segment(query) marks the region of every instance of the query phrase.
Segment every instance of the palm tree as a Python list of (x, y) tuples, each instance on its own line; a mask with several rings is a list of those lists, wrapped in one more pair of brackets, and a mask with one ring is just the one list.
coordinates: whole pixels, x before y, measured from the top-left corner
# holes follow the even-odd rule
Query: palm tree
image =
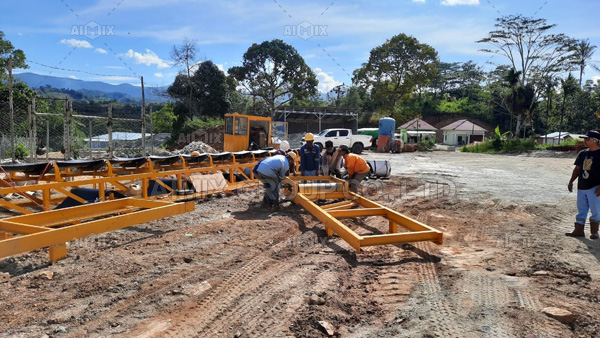
[[(550, 111), (552, 104), (552, 95), (557, 84), (556, 79), (551, 76), (545, 76), (543, 82), (543, 89), (545, 93), (546, 97), (546, 127), (548, 127), (548, 124)], [(543, 143), (547, 143), (547, 134), (546, 137)]]
[[(571, 57), (571, 64), (575, 66), (579, 67), (579, 74), (580, 72), (579, 81), (579, 87), (583, 86), (582, 85), (582, 77), (585, 71), (585, 68), (589, 65), (594, 52), (597, 47), (590, 44), (589, 39), (582, 39), (572, 46), (571, 50), (573, 53)], [(591, 65), (596, 69), (599, 68), (594, 65)]]
[(521, 71), (516, 71), (516, 68), (511, 68), (502, 78), (508, 85), (509, 88), (511, 88), (511, 94), (512, 108), (510, 112), (510, 126), (509, 130), (512, 132), (513, 115), (516, 109), (516, 104), (517, 98), (516, 100), (517, 85), (520, 81)]
[(562, 102), (561, 115), (559, 127), (560, 127), (559, 132), (558, 138), (560, 143), (561, 134), (563, 126), (563, 119), (565, 114), (565, 110), (566, 102), (568, 97), (575, 93), (578, 88), (574, 78), (570, 72), (566, 79), (561, 79), (561, 86), (563, 93), (563, 98)]

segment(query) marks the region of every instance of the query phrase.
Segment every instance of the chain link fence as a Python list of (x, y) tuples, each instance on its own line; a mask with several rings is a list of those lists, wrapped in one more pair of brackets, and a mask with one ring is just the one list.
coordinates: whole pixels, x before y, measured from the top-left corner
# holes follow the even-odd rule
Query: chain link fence
[(12, 119), (8, 102), (0, 101), (0, 158), (4, 163), (12, 161), (13, 157), (20, 162), (31, 162), (51, 160), (104, 158), (113, 156), (132, 157), (153, 154), (155, 148), (165, 140), (155, 140), (152, 130), (151, 109), (147, 109), (144, 115), (140, 106), (132, 104), (119, 105), (78, 103), (66, 98), (37, 97), (31, 100), (18, 98), (14, 99)]

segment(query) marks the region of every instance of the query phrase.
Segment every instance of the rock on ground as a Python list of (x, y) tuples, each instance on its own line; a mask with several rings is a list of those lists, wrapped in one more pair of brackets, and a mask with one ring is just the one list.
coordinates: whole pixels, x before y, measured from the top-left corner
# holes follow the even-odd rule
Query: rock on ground
[(574, 322), (575, 318), (574, 314), (567, 310), (559, 308), (553, 307), (547, 307), (542, 310), (543, 313), (550, 317), (555, 319), (564, 324), (569, 324)]

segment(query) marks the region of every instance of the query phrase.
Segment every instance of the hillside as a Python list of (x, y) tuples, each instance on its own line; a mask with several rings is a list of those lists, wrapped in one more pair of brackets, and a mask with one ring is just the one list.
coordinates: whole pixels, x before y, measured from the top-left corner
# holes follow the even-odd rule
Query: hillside
[[(88, 81), (59, 77), (47, 76), (31, 73), (22, 73), (13, 75), (18, 79), (28, 84), (28, 86), (44, 93), (57, 92), (54, 90), (49, 90), (48, 87), (59, 89), (58, 93), (71, 94), (77, 95), (74, 91), (79, 92), (89, 98), (102, 99), (113, 99), (120, 102), (133, 103), (141, 102), (142, 96), (141, 87), (125, 84), (114, 85), (98, 81)], [(145, 90), (146, 101), (160, 102), (167, 101), (167, 99), (156, 94), (166, 89), (163, 87), (146, 87)]]

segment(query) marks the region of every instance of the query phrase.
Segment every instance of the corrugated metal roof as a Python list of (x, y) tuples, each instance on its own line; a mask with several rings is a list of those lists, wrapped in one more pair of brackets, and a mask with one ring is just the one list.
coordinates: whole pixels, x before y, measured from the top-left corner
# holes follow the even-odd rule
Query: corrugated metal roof
[(566, 137), (570, 135), (575, 138), (583, 138), (581, 137), (586, 135), (571, 134), (573, 133), (568, 132), (554, 132), (549, 134), (541, 136), (543, 138), (558, 138), (560, 133), (560, 137), (561, 139)]
[(418, 118), (416, 118), (404, 124), (397, 128), (398, 129), (417, 130), (437, 130), (437, 128), (436, 128), (430, 124)]
[[(137, 140), (142, 139), (142, 134), (140, 133), (122, 132), (113, 132), (112, 134), (112, 138), (115, 142), (116, 141)], [(93, 136), (91, 141), (108, 142), (108, 134), (103, 134), (105, 135)], [(151, 135), (152, 134), (146, 133), (146, 137), (150, 137)], [(86, 138), (85, 141), (89, 141), (89, 138)]]
[(458, 120), (440, 129), (443, 130), (447, 130), (468, 131), (489, 131), (484, 128), (465, 119), (461, 120)]

